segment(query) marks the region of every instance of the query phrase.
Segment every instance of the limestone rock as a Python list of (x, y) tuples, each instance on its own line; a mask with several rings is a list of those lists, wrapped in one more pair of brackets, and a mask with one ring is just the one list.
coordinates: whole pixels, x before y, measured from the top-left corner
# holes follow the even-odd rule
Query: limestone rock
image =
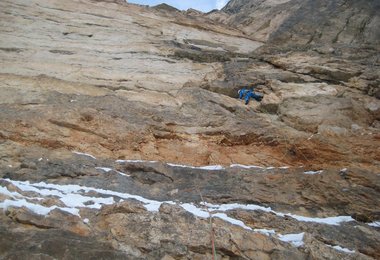
[[(318, 95), (316, 96), (304, 97), (301, 99), (296, 100), (292, 99), (284, 101), (280, 106), (279, 112), (281, 116), (281, 119), (299, 130), (308, 131), (314, 133), (318, 133), (318, 127), (322, 125), (327, 125), (349, 129), (353, 123), (368, 126), (372, 124), (372, 119), (370, 114), (362, 107), (351, 99), (339, 98), (327, 95)], [(301, 114), (296, 115), (301, 111)]]
[[(378, 2), (374, 1), (231, 0), (222, 11), (214, 10), (206, 14), (194, 10), (180, 11), (166, 5), (152, 7), (136, 5), (117, 0), (38, 0), (2, 0), (0, 4), (0, 210), (0, 259), (210, 259), (213, 254), (219, 259), (379, 259), (379, 203), (380, 131)], [(255, 87), (255, 91), (264, 95), (262, 102), (238, 100), (238, 89)]]
[(380, 36), (377, 30), (380, 21), (378, 13), (380, 7), (377, 1), (325, 1), (273, 0), (257, 0), (253, 1), (241, 0), (232, 0), (222, 10), (222, 12), (232, 15), (227, 18), (222, 20), (225, 23), (234, 26), (239, 26), (247, 34), (258, 40), (267, 41), (278, 44), (317, 44), (319, 43), (332, 45), (335, 44), (365, 44), (376, 47), (380, 40)]

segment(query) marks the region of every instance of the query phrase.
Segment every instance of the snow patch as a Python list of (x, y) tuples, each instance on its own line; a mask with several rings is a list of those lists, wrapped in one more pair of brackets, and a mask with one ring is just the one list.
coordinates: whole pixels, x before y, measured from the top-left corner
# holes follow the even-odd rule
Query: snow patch
[(117, 173), (123, 176), (130, 177), (130, 175), (124, 173), (119, 171), (116, 171)]
[[(101, 170), (107, 173), (114, 170), (115, 169), (104, 167), (95, 167), (95, 169)], [(119, 171), (115, 170), (115, 172), (123, 176), (130, 177), (130, 175), (124, 173)]]
[[(176, 204), (171, 201), (161, 201), (150, 200), (140, 196), (108, 190), (76, 185), (64, 185), (52, 184), (41, 182), (32, 184), (27, 181), (13, 181), (5, 178), (6, 181), (10, 182), (21, 190), (34, 192), (44, 196), (56, 196), (67, 206), (73, 208), (85, 207), (98, 209), (103, 205), (107, 205), (115, 203), (114, 196), (123, 199), (135, 199), (143, 203), (145, 207), (148, 211), (157, 211), (162, 203)], [(310, 222), (332, 225), (338, 225), (343, 222), (355, 221), (351, 216), (344, 216), (321, 218), (314, 218), (295, 215), (290, 213), (286, 214), (274, 211), (269, 207), (252, 204), (245, 205), (236, 203), (219, 205), (208, 203), (203, 203), (203, 205), (213, 212), (223, 212), (236, 209), (240, 209), (254, 211), (259, 210), (273, 213), (281, 217), (289, 216), (299, 221)], [(209, 213), (205, 210), (198, 208), (192, 204), (186, 203), (180, 205), (186, 210), (197, 216), (205, 218), (209, 216)], [(106, 198), (90, 197), (80, 193), (88, 193), (91, 192), (96, 192), (99, 194), (111, 196)], [(20, 194), (16, 193), (11, 193), (3, 187), (0, 192), (12, 197), (24, 197)]]
[(209, 212), (205, 211), (206, 210), (201, 209), (190, 203), (185, 203), (180, 205), (181, 207), (190, 213), (198, 217), (204, 218), (208, 218), (210, 216)]
[(25, 200), (26, 199), (21, 199), (19, 200), (4, 200), (6, 201), (0, 203), (0, 208), (2, 208), (5, 210), (9, 207), (16, 207), (20, 208), (21, 207), (25, 207), (35, 213), (41, 215), (45, 215), (49, 214), (52, 210), (57, 209), (61, 209), (59, 210), (65, 211), (73, 215), (81, 216), (79, 215), (79, 211), (78, 209), (63, 207), (53, 206), (49, 207), (45, 207), (41, 205), (32, 203)]
[(380, 221), (375, 221), (377, 222), (368, 223), (369, 226), (374, 227), (380, 227)]
[[(126, 193), (122, 193), (108, 190), (76, 185), (60, 185), (41, 182), (32, 184), (28, 181), (15, 181), (7, 179), (1, 179), (10, 182), (21, 190), (26, 191), (31, 191), (46, 196), (55, 196), (60, 198), (60, 200), (74, 212), (79, 210), (76, 208), (82, 207), (100, 209), (102, 205), (115, 204), (114, 197), (118, 197), (124, 199), (134, 199), (143, 203), (145, 208), (149, 211), (157, 211), (162, 203), (176, 204), (171, 201), (165, 201), (161, 202), (147, 199), (137, 195), (133, 195)], [(91, 192), (95, 192), (102, 195), (107, 195), (111, 197), (91, 197), (80, 194), (81, 193), (88, 193)], [(66, 209), (60, 208), (64, 211)]]
[(219, 165), (211, 165), (209, 166), (208, 166), (194, 167), (198, 169), (209, 170), (223, 170), (224, 168), (223, 166)]
[(83, 195), (70, 193), (63, 196), (59, 199), (67, 206), (73, 208), (84, 207), (91, 208), (100, 209), (102, 205), (110, 205), (115, 203), (114, 199), (113, 197), (103, 198), (92, 197), (84, 196)]
[(200, 166), (199, 167), (193, 166), (184, 165), (169, 163), (166, 164), (173, 167), (189, 168), (194, 169), (212, 170), (221, 170), (226, 169), (223, 166), (219, 165)]
[(116, 160), (117, 163), (156, 163), (159, 161), (153, 161), (137, 160)]
[(305, 171), (304, 174), (312, 175), (319, 174), (323, 173), (323, 170), (318, 170), (320, 171)]
[(209, 203), (201, 203), (206, 206), (212, 210), (217, 211), (227, 211), (237, 209), (250, 210), (252, 211), (261, 210), (265, 212), (272, 212), (272, 209), (269, 207), (265, 207), (257, 205), (251, 204), (246, 205), (234, 203), (232, 204), (225, 204), (217, 205)]
[(107, 173), (108, 172), (112, 171), (114, 169), (103, 167), (95, 167), (95, 169), (98, 169), (103, 171)]
[(248, 230), (252, 230), (253, 229), (249, 227), (244, 224), (245, 223), (241, 221), (227, 216), (225, 213), (215, 213), (217, 214), (213, 214), (213, 217), (219, 218), (234, 225), (236, 225)]
[(294, 246), (297, 247), (303, 246), (304, 244), (303, 239), (304, 235), (304, 231), (303, 233), (297, 234), (290, 234), (284, 235), (278, 234), (279, 240), (290, 243)]
[(254, 232), (256, 232), (269, 236), (271, 236), (276, 234), (275, 230), (261, 229), (253, 229)]
[[(195, 169), (208, 170), (212, 171), (213, 170), (222, 170), (227, 169), (221, 165), (216, 165), (196, 166), (187, 165), (171, 163), (166, 163), (166, 165), (173, 167), (177, 167)], [(265, 169), (269, 170), (278, 168), (279, 169), (286, 169), (290, 168), (289, 166), (275, 167), (274, 166), (266, 167), (259, 166), (253, 165), (233, 164), (229, 165), (231, 166), (227, 166), (227, 168), (243, 168), (248, 169), (254, 168), (261, 169)], [(116, 160), (117, 163), (156, 163), (159, 161), (155, 161), (135, 160)]]
[(74, 154), (81, 155), (93, 158), (94, 159), (95, 159), (97, 158), (93, 156), (93, 155), (85, 153), (77, 152), (78, 151), (73, 151)]
[(278, 168), (276, 169), (287, 169), (291, 168), (289, 166), (275, 167), (273, 166), (265, 167), (254, 165), (248, 165), (236, 164), (232, 164), (228, 167), (233, 168), (240, 168), (249, 169), (253, 168), (260, 169), (270, 170)]
[[(307, 222), (311, 222), (323, 224), (332, 225), (341, 225), (339, 224), (343, 222), (347, 222), (356, 221), (350, 216), (339, 216), (335, 217), (317, 218), (307, 217), (291, 214), (289, 213), (284, 215), (289, 216), (299, 221)], [(284, 213), (280, 213), (274, 212), (276, 214), (282, 216), (283, 214)]]
[(224, 204), (218, 205), (207, 203), (201, 203), (214, 211), (225, 211), (237, 209), (248, 210), (252, 211), (261, 210), (261, 211), (274, 213), (276, 215), (282, 217), (289, 216), (299, 221), (307, 222), (311, 222), (323, 224), (334, 225), (338, 225), (343, 222), (349, 222), (355, 220), (350, 216), (339, 216), (335, 217), (317, 218), (307, 217), (296, 215), (289, 213), (285, 214), (280, 212), (274, 211), (269, 207), (259, 206), (261, 205), (250, 204), (246, 205), (234, 203), (232, 204)]
[(22, 195), (17, 192), (13, 192), (9, 191), (6, 187), (0, 186), (0, 194), (2, 194), (12, 198), (21, 197), (19, 198), (23, 197)]
[(264, 169), (263, 167), (254, 165), (249, 165), (235, 164), (231, 164), (230, 167), (233, 168), (237, 168), (235, 167), (239, 168), (252, 169), (250, 168)]
[[(5, 187), (0, 187), (0, 192), (14, 199), (12, 200), (6, 200), (0, 204), (0, 208), (6, 208), (10, 206), (19, 207), (26, 207), (37, 214), (46, 215), (55, 209), (59, 209), (80, 217), (79, 212), (79, 208), (88, 208), (99, 209), (104, 205), (114, 204), (115, 200), (120, 202), (126, 199), (134, 199), (143, 203), (145, 208), (149, 211), (156, 212), (163, 203), (176, 204), (174, 201), (160, 201), (152, 200), (136, 195), (108, 190), (77, 185), (61, 185), (42, 182), (32, 184), (28, 181), (15, 181), (7, 179), (0, 179), (11, 183), (19, 189), (23, 191), (32, 192), (39, 195), (57, 197), (64, 203), (66, 207), (57, 207), (59, 206), (46, 207), (26, 201), (29, 199), (41, 199), (36, 197), (30, 198), (19, 193), (15, 192), (11, 192)], [(342, 222), (350, 221), (354, 221), (350, 216), (343, 216), (324, 218), (312, 218), (278, 212), (274, 211), (269, 207), (252, 204), (245, 205), (236, 203), (219, 205), (208, 203), (202, 203), (202, 208), (198, 207), (191, 203), (178, 203), (183, 209), (197, 217), (204, 218), (214, 217), (249, 230), (270, 236), (276, 235), (275, 230), (257, 229), (253, 229), (240, 220), (230, 217), (224, 212), (236, 209), (250, 210), (253, 211), (259, 210), (273, 213), (278, 216), (282, 217), (289, 216), (299, 221), (312, 222), (333, 225), (338, 225)], [(297, 247), (302, 246), (304, 233), (299, 234), (290, 234), (284, 235), (278, 234), (279, 239), (285, 242), (288, 242)], [(98, 193), (99, 197), (86, 196), (86, 193)], [(109, 171), (113, 169), (103, 167), (98, 168), (102, 170)], [(82, 220), (86, 223), (86, 219)]]
[[(158, 212), (158, 211), (160, 207), (163, 202), (162, 202), (157, 201), (149, 200), (142, 198), (146, 201), (144, 203), (146, 204), (144, 206), (148, 211), (153, 212)], [(176, 204), (174, 202), (170, 201), (166, 201), (166, 203), (172, 204)], [(143, 202), (144, 201), (140, 200), (141, 201)]]
[(232, 218), (228, 216), (224, 213), (210, 213), (206, 210), (197, 207), (193, 204), (189, 203), (185, 203), (180, 205), (181, 207), (190, 213), (198, 217), (203, 218), (207, 218), (212, 217), (221, 219), (225, 221), (234, 225), (236, 225), (248, 230), (252, 230), (251, 228), (245, 225), (242, 221)]
[(330, 247), (338, 251), (351, 254), (355, 253), (355, 251), (353, 250), (347, 249), (349, 248), (344, 248), (340, 246), (336, 245), (336, 246), (327, 245)]

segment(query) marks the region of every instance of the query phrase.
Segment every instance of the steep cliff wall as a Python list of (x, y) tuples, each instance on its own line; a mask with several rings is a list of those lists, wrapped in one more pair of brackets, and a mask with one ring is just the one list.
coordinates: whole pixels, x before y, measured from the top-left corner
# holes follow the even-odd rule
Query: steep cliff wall
[[(1, 0), (0, 8), (0, 259), (212, 259), (265, 259), (379, 259), (380, 136), (379, 65), (374, 44), (379, 36), (372, 31), (378, 22), (373, 1), (333, 5), (341, 1), (231, 1), (222, 12), (203, 14), (192, 10), (181, 12), (165, 5), (154, 8), (129, 4), (119, 0)], [(252, 99), (248, 104), (237, 98), (239, 89), (253, 85), (265, 97), (260, 103)], [(364, 22), (361, 31), (356, 30), (361, 18)], [(321, 29), (320, 38), (314, 32)]]
[[(256, 0), (250, 1), (236, 0), (232, 0), (220, 11), (229, 15), (220, 14), (220, 20), (229, 25), (238, 27), (244, 32), (255, 39), (268, 42), (274, 44), (297, 44), (301, 45), (308, 44), (363, 44), (378, 48), (380, 41), (380, 34), (378, 29), (380, 25), (380, 2), (375, 0), (367, 1), (336, 0), (332, 1), (324, 0), (313, 1), (287, 0)], [(210, 14), (210, 17), (219, 17), (215, 14)]]

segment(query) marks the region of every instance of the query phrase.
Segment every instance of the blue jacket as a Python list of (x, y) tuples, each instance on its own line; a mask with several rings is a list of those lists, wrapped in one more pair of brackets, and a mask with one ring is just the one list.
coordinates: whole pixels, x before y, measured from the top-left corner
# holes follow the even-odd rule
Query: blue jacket
[(247, 91), (246, 88), (243, 88), (238, 91), (239, 97), (239, 99), (242, 99)]
[(263, 96), (259, 94), (256, 94), (253, 90), (253, 88), (250, 89), (250, 90), (246, 92), (245, 99), (245, 103), (247, 106), (248, 102), (249, 104), (250, 98), (252, 98), (260, 102), (262, 100)]

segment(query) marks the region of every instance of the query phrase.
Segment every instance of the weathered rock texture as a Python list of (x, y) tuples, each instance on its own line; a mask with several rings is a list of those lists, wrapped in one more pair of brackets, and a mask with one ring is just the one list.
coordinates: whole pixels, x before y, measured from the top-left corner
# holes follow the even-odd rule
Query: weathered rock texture
[[(380, 243), (379, 225), (380, 215), (380, 138), (379, 1), (244, 1), (233, 0), (222, 10), (205, 14), (192, 10), (182, 12), (166, 5), (149, 8), (119, 1), (57, 0), (2, 0), (0, 6), (0, 205), (4, 210), (0, 215), (0, 259), (210, 259), (215, 248), (215, 259), (378, 259)], [(246, 105), (236, 97), (240, 87), (256, 84), (256, 90), (265, 95), (261, 103), (253, 101)], [(327, 218), (341, 216), (342, 222), (331, 224)], [(199, 168), (194, 166), (217, 165), (221, 166)], [(295, 240), (288, 234), (297, 234)]]
[(315, 43), (330, 44), (334, 43), (347, 44), (365, 44), (379, 48), (380, 34), (378, 28), (380, 21), (380, 5), (378, 1), (374, 0), (367, 1), (341, 0), (321, 0), (317, 1), (287, 0), (231, 0), (222, 10), (222, 12), (213, 12), (207, 15), (212, 18), (230, 25), (241, 28), (243, 32), (258, 40), (266, 41), (268, 40), (272, 43), (281, 44), (285, 43), (302, 45)]

